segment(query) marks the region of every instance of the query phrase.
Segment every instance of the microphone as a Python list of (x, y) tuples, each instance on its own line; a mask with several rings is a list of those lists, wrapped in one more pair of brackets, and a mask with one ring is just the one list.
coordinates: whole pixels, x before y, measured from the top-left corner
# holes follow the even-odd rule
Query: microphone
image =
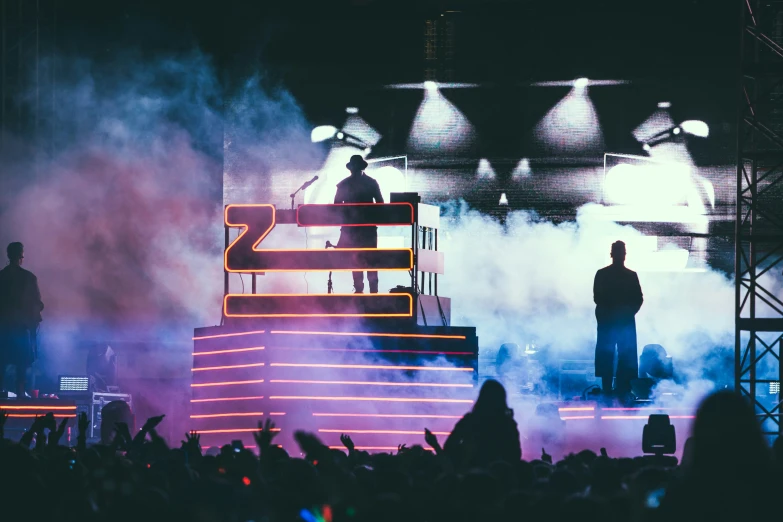
[(314, 183), (316, 181), (320, 178), (316, 175), (310, 180), (306, 182), (294, 193), (290, 195), (291, 198), (295, 197), (296, 193), (300, 191), (304, 190)]
[(327, 240), (326, 243), (325, 248), (336, 248), (331, 242)]

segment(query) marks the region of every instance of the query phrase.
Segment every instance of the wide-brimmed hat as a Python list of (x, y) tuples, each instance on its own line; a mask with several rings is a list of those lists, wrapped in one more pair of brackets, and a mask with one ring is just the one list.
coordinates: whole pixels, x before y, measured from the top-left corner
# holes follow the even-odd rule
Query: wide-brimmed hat
[(353, 155), (350, 159), (346, 166), (347, 169), (352, 171), (357, 169), (362, 170), (367, 169), (368, 164), (362, 157), (361, 155)]

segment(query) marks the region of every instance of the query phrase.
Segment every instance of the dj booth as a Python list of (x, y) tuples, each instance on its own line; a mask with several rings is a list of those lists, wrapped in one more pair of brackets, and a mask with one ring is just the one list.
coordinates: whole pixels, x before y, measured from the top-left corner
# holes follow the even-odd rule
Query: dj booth
[[(190, 427), (201, 433), (202, 446), (218, 446), (240, 439), (247, 448), (253, 446), (259, 420), (269, 416), (280, 432), (275, 441), (291, 452), (298, 452), (292, 434), (299, 429), (316, 433), (329, 446), (340, 447), (340, 434), (350, 434), (359, 449), (374, 451), (396, 450), (398, 444), (423, 444), (424, 427), (445, 438), (459, 417), (469, 410), (476, 395), (478, 344), (475, 328), (451, 326), (449, 298), (438, 295), (438, 276), (446, 273), (443, 253), (438, 251), (439, 207), (421, 204), (416, 193), (393, 194), (389, 204), (302, 205), (293, 210), (280, 210), (269, 204), (227, 205), (224, 210), (225, 235), (223, 320), (221, 325), (195, 329)], [(328, 272), (369, 270), (409, 272), (411, 285), (376, 294), (331, 293), (299, 294), (258, 292), (257, 275), (273, 278), (276, 272)], [(382, 227), (410, 227), (410, 245), (403, 248), (266, 249), (262, 242), (276, 226), (321, 227), (377, 226)], [(231, 293), (229, 274), (250, 274), (252, 283), (249, 293)], [(239, 236), (230, 240), (230, 228), (240, 228)]]

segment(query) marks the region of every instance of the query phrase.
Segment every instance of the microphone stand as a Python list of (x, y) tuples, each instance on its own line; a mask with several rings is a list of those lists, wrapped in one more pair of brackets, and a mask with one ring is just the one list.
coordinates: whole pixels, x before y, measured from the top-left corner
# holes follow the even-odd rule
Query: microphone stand
[[(332, 272), (331, 270), (328, 275), (327, 289), (327, 293), (331, 294), (333, 293)], [(326, 244), (325, 249), (332, 248), (336, 248), (330, 241), (326, 241)]]

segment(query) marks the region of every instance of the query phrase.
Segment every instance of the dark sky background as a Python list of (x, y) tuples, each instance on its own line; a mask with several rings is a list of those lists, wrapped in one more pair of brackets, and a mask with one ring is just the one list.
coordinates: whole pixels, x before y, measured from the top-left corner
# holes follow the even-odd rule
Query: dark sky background
[(423, 57), (423, 22), (447, 10), (461, 10), (458, 40), (459, 74), (464, 81), (499, 82), (532, 79), (627, 76), (651, 77), (663, 70), (684, 74), (723, 74), (736, 68), (739, 3), (733, 0), (575, 1), (542, 2), (525, 0), (443, 1), (332, 0), (323, 2), (288, 1), (284, 2), (185, 2), (180, 0), (95, 2), (79, 0), (60, 4), (58, 15), (58, 45), (63, 49), (99, 58), (123, 48), (137, 47), (147, 52), (186, 50), (195, 44), (214, 57), (228, 79), (243, 69), (258, 67), (261, 60), (268, 72), (293, 84), (300, 82), (343, 85), (360, 82), (366, 84), (421, 80)]

